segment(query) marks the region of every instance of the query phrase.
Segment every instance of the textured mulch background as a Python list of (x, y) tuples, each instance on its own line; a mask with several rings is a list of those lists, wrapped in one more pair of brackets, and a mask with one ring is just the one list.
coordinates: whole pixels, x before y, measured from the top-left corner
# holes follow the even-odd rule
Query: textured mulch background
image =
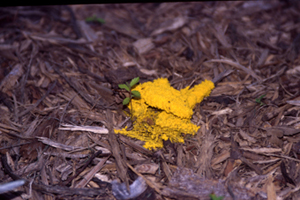
[[(224, 200), (235, 199), (299, 199), (300, 178), (300, 4), (296, 1), (281, 1), (188, 2), (160, 3), (6, 7), (0, 8), (0, 148), (1, 157), (0, 181), (4, 183), (21, 178), (27, 180), (26, 185), (0, 195), (1, 199), (60, 199), (113, 199), (124, 196), (117, 181), (129, 186), (139, 177), (149, 185), (146, 191), (134, 199), (210, 199), (210, 195), (223, 196)], [(168, 78), (172, 86), (177, 89), (198, 84), (205, 79), (221, 78), (209, 97), (195, 107), (192, 122), (202, 127), (195, 136), (185, 135), (185, 144), (176, 144), (166, 141), (163, 149), (152, 151), (142, 148), (143, 142), (114, 133), (113, 129), (128, 126), (133, 122), (123, 113), (129, 109), (121, 105), (125, 92), (118, 89), (118, 84), (128, 81), (139, 76), (141, 83), (161, 77)], [(132, 192), (140, 190), (131, 185)], [(112, 184), (114, 189), (115, 197), (112, 193)]]

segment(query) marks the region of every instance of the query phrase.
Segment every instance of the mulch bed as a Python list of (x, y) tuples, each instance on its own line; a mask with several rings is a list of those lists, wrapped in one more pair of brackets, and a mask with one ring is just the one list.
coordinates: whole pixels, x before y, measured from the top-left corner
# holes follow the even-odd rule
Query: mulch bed
[[(213, 199), (213, 195), (225, 199), (297, 199), (300, 195), (300, 116), (300, 3), (296, 1), (273, 1), (191, 2), (51, 6), (0, 7), (0, 152), (1, 156), (0, 181), (5, 183), (22, 178), (26, 185), (0, 195), (1, 199), (49, 199)], [(114, 133), (114, 129), (132, 126), (133, 120), (126, 115), (130, 110), (121, 104), (126, 94), (118, 88), (118, 84), (129, 82), (136, 77), (140, 77), (140, 84), (163, 77), (168, 79), (172, 87), (178, 89), (199, 84), (206, 79), (216, 81), (216, 86), (210, 95), (195, 107), (192, 122), (201, 127), (195, 136), (185, 135), (185, 143), (164, 142), (164, 149), (146, 150), (141, 141)], [(130, 195), (125, 188), (130, 188)]]

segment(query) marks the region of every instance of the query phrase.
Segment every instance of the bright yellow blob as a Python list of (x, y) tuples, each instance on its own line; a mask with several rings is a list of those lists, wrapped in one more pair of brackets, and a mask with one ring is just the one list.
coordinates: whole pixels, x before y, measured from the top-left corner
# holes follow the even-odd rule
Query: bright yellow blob
[(148, 149), (163, 148), (163, 140), (169, 140), (174, 143), (175, 142), (184, 143), (183, 134), (189, 134), (194, 135), (200, 127), (193, 124), (190, 120), (193, 114), (193, 109), (196, 104), (201, 102), (203, 98), (208, 96), (214, 87), (214, 83), (212, 81), (206, 80), (190, 89), (187, 87), (181, 90), (177, 90), (172, 87), (166, 78), (160, 78), (150, 82), (146, 82), (135, 87), (134, 90), (140, 91), (141, 99), (132, 99), (129, 108), (134, 119), (133, 130), (127, 131), (127, 127), (121, 130), (113, 130), (116, 132), (145, 142), (144, 147)]

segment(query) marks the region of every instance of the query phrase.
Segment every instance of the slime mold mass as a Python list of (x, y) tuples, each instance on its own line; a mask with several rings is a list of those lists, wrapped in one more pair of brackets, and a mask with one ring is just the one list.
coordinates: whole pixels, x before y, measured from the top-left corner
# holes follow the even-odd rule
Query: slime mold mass
[(177, 90), (172, 87), (166, 78), (160, 78), (150, 82), (146, 82), (135, 87), (134, 90), (140, 91), (141, 99), (133, 99), (129, 106), (132, 115), (136, 120), (133, 125), (133, 130), (127, 131), (127, 127), (120, 130), (113, 130), (117, 133), (121, 134), (144, 141), (145, 141), (144, 147), (148, 149), (163, 148), (163, 140), (169, 140), (174, 143), (175, 142), (183, 143), (184, 141), (182, 133), (194, 135), (200, 127), (193, 124), (190, 120), (193, 114), (193, 109), (196, 104), (201, 102), (203, 98), (208, 96), (213, 88), (214, 90), (214, 84), (212, 81), (206, 80), (190, 89), (189, 86), (181, 90)]

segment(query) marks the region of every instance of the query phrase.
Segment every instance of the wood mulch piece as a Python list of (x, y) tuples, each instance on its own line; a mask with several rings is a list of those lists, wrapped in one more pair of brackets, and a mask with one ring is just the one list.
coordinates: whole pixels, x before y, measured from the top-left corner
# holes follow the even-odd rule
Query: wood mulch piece
[[(26, 181), (25, 185), (14, 190), (0, 194), (0, 199), (20, 199), (20, 197), (32, 199), (123, 199), (130, 198), (135, 199), (208, 199), (214, 194), (225, 199), (298, 199), (300, 195), (300, 69), (300, 3), (296, 1), (273, 1), (192, 2), (50, 6), (0, 7), (0, 152), (1, 156), (0, 173), (0, 183), (22, 179)], [(155, 151), (143, 148), (143, 142), (114, 133), (114, 128), (130, 127), (132, 121), (123, 113), (129, 109), (121, 105), (124, 95), (118, 88), (118, 84), (127, 82), (138, 76), (141, 83), (161, 77), (168, 78), (172, 86), (177, 89), (198, 84), (205, 79), (214, 80), (217, 84), (211, 95), (196, 106), (192, 121), (201, 127), (195, 136), (186, 135), (184, 145), (165, 141), (164, 148)], [(130, 188), (130, 195), (125, 188)]]

